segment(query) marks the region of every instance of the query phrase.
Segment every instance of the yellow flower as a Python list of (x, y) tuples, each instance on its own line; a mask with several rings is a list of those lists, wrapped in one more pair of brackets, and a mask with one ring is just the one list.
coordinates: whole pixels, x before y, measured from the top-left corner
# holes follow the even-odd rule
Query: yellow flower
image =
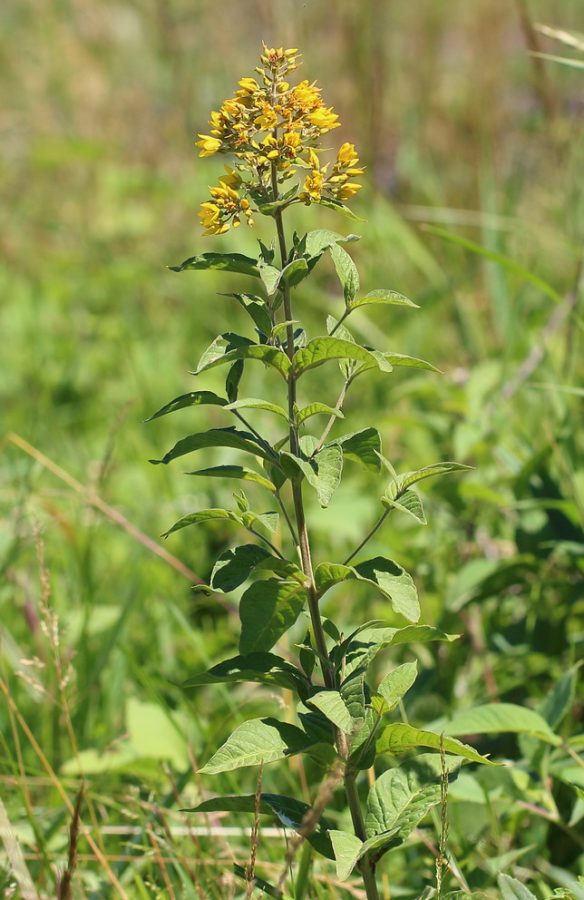
[(199, 133), (200, 141), (196, 142), (196, 146), (201, 147), (200, 157), (205, 157), (214, 155), (221, 147), (221, 141), (219, 138), (201, 134)]
[(241, 175), (228, 165), (224, 165), (224, 168), (227, 174), (219, 177), (220, 183), (231, 188), (239, 188), (242, 182)]
[(348, 199), (359, 191), (363, 186), (357, 183), (347, 182), (341, 186), (339, 190), (335, 192), (338, 199), (343, 200)]
[(323, 133), (341, 125), (337, 120), (339, 115), (332, 113), (332, 107), (330, 108), (321, 108), (316, 110), (309, 115), (310, 122), (314, 125)]
[(345, 141), (339, 149), (337, 156), (337, 162), (339, 166), (347, 167), (353, 163), (358, 163), (358, 158), (354, 144)]
[(259, 85), (256, 80), (250, 77), (247, 77), (240, 80), (238, 84), (241, 90), (236, 92), (236, 96), (240, 96), (251, 95), (259, 90)]
[(260, 115), (255, 120), (255, 124), (260, 126), (262, 129), (269, 130), (276, 127), (278, 123), (278, 118), (274, 110), (267, 101), (263, 101), (259, 103)]
[(322, 190), (324, 179), (323, 174), (317, 170), (313, 170), (309, 176), (307, 176), (304, 182), (304, 192), (299, 195), (306, 203), (310, 203), (310, 199), (317, 201), (321, 199)]

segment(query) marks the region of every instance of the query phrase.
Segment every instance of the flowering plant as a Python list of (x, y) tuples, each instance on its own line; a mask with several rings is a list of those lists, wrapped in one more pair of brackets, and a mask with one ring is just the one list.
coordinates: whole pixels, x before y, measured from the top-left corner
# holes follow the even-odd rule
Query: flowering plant
[[(207, 799), (195, 812), (218, 810), (270, 814), (298, 833), (289, 850), (289, 863), (301, 842), (306, 842), (293, 891), (296, 899), (306, 896), (311, 851), (333, 860), (341, 882), (358, 871), (368, 900), (379, 898), (375, 870), (382, 855), (403, 843), (432, 807), (444, 800), (445, 789), (464, 761), (493, 764), (460, 740), (393, 720), (393, 714), (417, 678), (415, 661), (391, 668), (373, 685), (371, 667), (380, 652), (397, 644), (453, 640), (455, 636), (419, 623), (420, 607), (415, 582), (398, 562), (383, 556), (363, 557), (364, 547), (390, 515), (407, 515), (421, 525), (426, 524), (421, 498), (412, 487), (423, 479), (469, 468), (453, 462), (442, 462), (399, 475), (383, 454), (380, 434), (374, 426), (332, 437), (333, 428), (343, 421), (343, 403), (355, 380), (371, 369), (389, 373), (398, 365), (436, 371), (430, 363), (394, 351), (372, 349), (359, 343), (344, 324), (353, 311), (374, 304), (416, 307), (397, 291), (381, 289), (362, 294), (357, 268), (343, 245), (359, 239), (326, 230), (311, 231), (288, 242), (282, 216), (292, 204), (323, 204), (356, 219), (343, 203), (360, 189), (354, 179), (363, 173), (353, 143), (342, 143), (333, 165), (321, 165), (320, 138), (339, 125), (337, 115), (325, 104), (316, 85), (305, 80), (293, 87), (287, 79), (298, 66), (298, 50), (264, 49), (256, 78), (242, 78), (234, 95), (212, 114), (210, 134), (199, 135), (200, 156), (227, 154), (235, 158), (200, 211), (205, 235), (219, 235), (260, 214), (273, 220), (278, 251), (261, 243), (257, 259), (238, 253), (204, 253), (187, 260), (174, 271), (218, 269), (253, 277), (260, 292), (230, 294), (250, 315), (253, 337), (224, 332), (205, 350), (194, 375), (226, 366), (225, 396), (201, 389), (173, 399), (151, 418), (209, 403), (236, 417), (245, 429), (232, 426), (194, 433), (179, 441), (158, 463), (167, 463), (202, 448), (229, 448), (248, 455), (253, 467), (229, 463), (196, 470), (198, 476), (237, 479), (268, 495), (271, 509), (256, 512), (243, 490), (234, 493), (235, 509), (199, 509), (176, 522), (165, 534), (208, 521), (227, 520), (248, 531), (254, 540), (223, 552), (213, 568), (209, 585), (197, 588), (216, 595), (245, 587), (239, 602), (241, 629), (238, 655), (184, 681), (184, 687), (251, 681), (294, 692), (299, 704), (296, 724), (268, 717), (253, 719), (239, 726), (200, 771), (204, 776), (268, 763), (302, 753), (322, 770), (322, 783), (309, 804), (297, 798), (260, 792), (256, 794)], [(345, 462), (357, 463), (369, 472), (385, 478), (378, 520), (343, 562), (316, 560), (306, 521), (306, 493), (311, 491), (324, 509), (340, 485)], [(342, 287), (344, 305), (337, 317), (327, 318), (326, 333), (309, 339), (293, 308), (293, 290), (307, 278), (325, 253), (331, 256)], [(394, 615), (407, 623), (397, 627), (376, 620), (349, 632), (320, 609), (330, 590), (357, 581), (385, 598)], [(277, 375), (286, 402), (238, 396), (245, 365), (258, 360)], [(340, 368), (340, 391), (335, 404), (300, 397), (299, 386), (307, 372), (332, 362)], [(342, 781), (353, 830), (337, 829), (325, 814), (333, 793)], [(270, 442), (247, 417), (258, 411), (271, 413), (284, 428), (279, 440)], [(368, 789), (360, 778), (380, 757), (390, 763)], [(281, 638), (292, 628), (297, 651), (291, 659), (276, 650)], [(288, 864), (278, 885), (257, 881), (267, 895), (281, 898), (289, 868)], [(308, 433), (307, 424), (322, 416), (326, 422), (320, 434)], [(245, 875), (253, 891), (254, 866)]]

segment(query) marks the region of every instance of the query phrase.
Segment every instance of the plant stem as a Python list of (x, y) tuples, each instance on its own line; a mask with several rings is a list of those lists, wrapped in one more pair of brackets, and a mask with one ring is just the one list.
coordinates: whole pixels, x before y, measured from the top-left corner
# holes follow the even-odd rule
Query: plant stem
[[(366, 841), (366, 835), (365, 826), (356, 784), (356, 773), (348, 771), (345, 775), (344, 783), (348, 803), (352, 819), (355, 835), (362, 841)], [(374, 867), (369, 857), (369, 854), (365, 854), (361, 860), (359, 866), (368, 900), (380, 900), (375, 877)]]
[[(327, 688), (336, 689), (336, 676), (328, 662), (329, 656), (318, 604), (319, 598), (315, 586), (311, 552), (303, 502), (301, 477), (295, 477), (291, 481), (301, 563), (308, 582), (307, 588), (309, 609), (316, 648), (320, 656), (324, 681)], [(364, 820), (355, 780), (356, 773), (347, 769), (348, 749), (347, 738), (339, 729), (335, 729), (338, 754), (345, 762), (344, 785), (355, 833), (363, 842), (366, 838)], [(288, 413), (290, 421), (290, 451), (299, 456), (299, 435), (294, 413), (296, 401), (296, 379), (292, 368), (288, 378)], [(367, 853), (359, 863), (367, 900), (380, 900), (375, 877), (374, 867)], [(282, 268), (286, 264), (287, 254), (281, 208), (275, 214)], [(286, 322), (292, 319), (290, 288), (284, 284), (281, 288), (283, 297), (284, 315)], [(292, 361), (294, 353), (293, 325), (287, 325), (287, 354)], [(274, 201), (278, 195), (276, 166), (272, 166), (272, 182)], [(337, 409), (342, 404), (349, 383), (346, 383), (337, 402)], [(323, 444), (332, 425), (331, 421), (321, 439)], [(371, 533), (370, 537), (388, 514), (387, 510), (382, 519)], [(307, 872), (303, 873), (303, 862), (301, 862), (302, 879), (307, 878)], [(298, 896), (304, 895), (304, 881), (300, 880), (302, 891)]]
[(305, 841), (302, 848), (295, 886), (295, 900), (302, 900), (306, 897), (309, 886), (309, 878), (312, 859), (312, 845), (307, 841)]
[(372, 529), (358, 546), (343, 563), (343, 565), (347, 565), (360, 551), (373, 536), (381, 526), (391, 510), (390, 509), (386, 509)]
[(340, 319), (336, 323), (329, 335), (332, 337), (343, 322), (348, 316), (352, 310), (350, 309), (346, 309)]

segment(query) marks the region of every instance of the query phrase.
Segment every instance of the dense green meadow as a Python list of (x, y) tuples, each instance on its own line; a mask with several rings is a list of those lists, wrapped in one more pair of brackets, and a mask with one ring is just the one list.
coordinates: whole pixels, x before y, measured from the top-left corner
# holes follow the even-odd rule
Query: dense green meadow
[[(188, 431), (227, 424), (220, 407), (185, 410), (160, 422), (141, 423), (171, 398), (195, 388), (190, 371), (217, 333), (243, 328), (244, 313), (217, 292), (242, 290), (241, 275), (168, 271), (188, 256), (210, 250), (254, 251), (256, 238), (272, 239), (265, 225), (204, 239), (195, 214), (221, 163), (199, 158), (194, 144), (210, 113), (255, 66), (262, 42), (301, 48), (304, 77), (318, 82), (344, 124), (334, 138), (356, 143), (366, 166), (365, 187), (351, 204), (364, 223), (347, 222), (328, 210), (293, 208), (296, 229), (327, 228), (363, 236), (349, 246), (367, 290), (383, 285), (410, 297), (420, 310), (378, 307), (355, 314), (351, 325), (361, 341), (430, 360), (444, 375), (413, 370), (373, 376), (346, 401), (353, 428), (374, 423), (398, 472), (453, 458), (476, 468), (465, 476), (424, 483), (426, 528), (401, 515), (374, 536), (370, 550), (398, 559), (416, 578), (425, 622), (462, 637), (454, 643), (399, 648), (379, 657), (379, 667), (417, 658), (422, 675), (403, 703), (407, 722), (437, 730), (459, 711), (496, 700), (538, 710), (560, 737), (555, 747), (524, 733), (468, 734), (475, 747), (512, 766), (464, 770), (448, 797), (450, 867), (443, 886), (498, 897), (497, 874), (527, 882), (538, 900), (564, 888), (584, 900), (584, 700), (578, 666), (584, 657), (584, 434), (582, 430), (584, 299), (584, 69), (534, 56), (534, 51), (583, 61), (584, 53), (536, 30), (536, 23), (584, 34), (583, 0), (305, 0), (189, 0), (5, 0), (0, 9), (0, 297), (0, 895), (4, 897), (197, 900), (244, 899), (247, 887), (232, 871), (250, 858), (249, 815), (191, 817), (179, 811), (218, 793), (255, 792), (257, 769), (212, 778), (196, 774), (233, 727), (249, 717), (295, 711), (288, 691), (228, 684), (185, 691), (175, 685), (236, 652), (237, 609), (191, 591), (196, 578), (207, 580), (215, 557), (237, 539), (231, 523), (186, 529), (163, 540), (158, 536), (187, 512), (230, 504), (232, 487), (218, 480), (187, 478), (188, 465), (149, 466)], [(311, 504), (308, 517), (321, 559), (346, 556), (377, 518), (377, 493), (368, 473), (355, 467), (327, 511)], [(384, 898), (415, 898), (433, 882), (441, 825), (439, 811), (382, 861)], [(330, 602), (349, 626), (371, 618), (398, 623), (387, 604), (362, 587), (338, 589)], [(309, 327), (340, 292), (331, 263), (323, 262), (296, 300)], [(264, 790), (312, 795), (319, 771), (295, 759), (265, 768)], [(289, 837), (266, 818), (259, 833), (258, 874), (278, 882)], [(363, 898), (357, 881), (339, 884), (333, 864), (315, 861), (311, 898)], [(80, 828), (72, 886), (62, 888), (72, 820)], [(333, 374), (319, 369), (310, 386), (334, 403)], [(245, 374), (247, 395), (263, 396), (265, 373), (260, 365)], [(230, 461), (229, 451), (202, 451), (197, 465)], [(203, 387), (223, 389), (213, 371)], [(80, 827), (74, 809), (82, 785)]]

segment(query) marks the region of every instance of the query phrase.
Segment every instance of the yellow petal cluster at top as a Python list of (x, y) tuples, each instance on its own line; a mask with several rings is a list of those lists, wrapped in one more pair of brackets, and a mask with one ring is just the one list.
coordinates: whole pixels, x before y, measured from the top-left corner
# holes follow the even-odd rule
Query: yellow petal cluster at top
[(335, 164), (321, 166), (317, 152), (321, 137), (340, 125), (337, 115), (322, 100), (320, 88), (306, 79), (292, 87), (287, 78), (298, 66), (298, 50), (268, 48), (264, 43), (260, 66), (255, 70), (258, 77), (247, 77), (240, 80), (234, 96), (223, 103), (219, 110), (211, 113), (210, 134), (200, 134), (197, 144), (202, 158), (218, 153), (233, 154), (236, 158), (235, 169), (226, 166), (227, 175), (220, 178), (220, 185), (209, 189), (212, 199), (203, 203), (200, 215), (205, 235), (222, 234), (232, 225), (236, 228), (243, 219), (253, 225), (250, 199), (260, 208), (279, 199), (281, 186), (298, 173), (299, 169), (308, 171), (300, 174), (301, 192), (285, 190), (290, 202), (319, 203), (323, 198), (342, 202), (355, 194), (362, 186), (353, 180), (363, 172), (353, 144), (344, 143), (339, 150)]

